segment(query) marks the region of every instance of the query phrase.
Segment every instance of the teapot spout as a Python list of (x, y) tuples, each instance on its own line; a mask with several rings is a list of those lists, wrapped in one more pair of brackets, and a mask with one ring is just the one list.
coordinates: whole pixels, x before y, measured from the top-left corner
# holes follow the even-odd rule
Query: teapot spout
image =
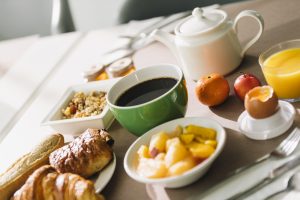
[(151, 37), (155, 40), (156, 40), (162, 43), (168, 48), (169, 48), (176, 58), (178, 58), (178, 54), (177, 49), (175, 42), (175, 38), (176, 36), (174, 35), (158, 29), (156, 29), (151, 33)]

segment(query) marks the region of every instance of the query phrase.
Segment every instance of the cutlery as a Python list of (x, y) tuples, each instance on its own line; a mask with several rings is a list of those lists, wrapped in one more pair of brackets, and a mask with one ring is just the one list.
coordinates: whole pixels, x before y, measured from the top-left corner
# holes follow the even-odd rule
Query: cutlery
[(270, 171), (268, 175), (257, 183), (251, 187), (244, 190), (234, 195), (229, 198), (226, 199), (229, 200), (236, 200), (243, 199), (269, 184), (290, 170), (296, 167), (300, 164), (300, 155), (296, 155), (298, 156), (295, 156), (291, 159), (278, 167)]
[[(183, 13), (179, 13), (177, 17), (168, 16), (173, 19), (169, 20), (166, 20), (167, 17), (163, 17), (163, 19), (145, 28), (134, 36), (128, 36), (129, 42), (122, 46), (113, 49), (103, 54), (101, 59), (101, 63), (94, 65), (88, 69), (84, 71), (83, 71), (82, 75), (83, 77), (87, 82), (93, 80), (101, 73), (112, 63), (116, 61), (125, 57), (133, 55), (138, 49), (150, 43), (150, 39), (149, 36), (152, 31), (157, 28), (162, 28), (172, 23), (189, 15), (190, 15), (191, 11), (188, 11)], [(214, 4), (216, 5), (209, 6), (210, 9), (215, 8), (220, 5)], [(165, 21), (167, 22), (162, 23), (160, 22)], [(123, 37), (125, 36), (120, 36)]]
[[(133, 55), (137, 50), (149, 44), (153, 41), (151, 38), (151, 34), (153, 30), (165, 27), (179, 20), (191, 15), (191, 11), (187, 11), (181, 13), (169, 15), (170, 16), (165, 16), (160, 20), (143, 29), (137, 33), (133, 36), (119, 36), (121, 37), (129, 39), (127, 43), (123, 45), (110, 50), (105, 53), (103, 53), (103, 57), (101, 59), (101, 63), (93, 66), (86, 70), (82, 74), (83, 78), (87, 81), (93, 80), (101, 73), (112, 63), (116, 61), (125, 57)], [(218, 4), (214, 4), (203, 8), (204, 10), (215, 9), (219, 8), (221, 6)]]
[(172, 18), (172, 20), (168, 20), (164, 23), (160, 23), (165, 20), (166, 20), (167, 17), (163, 17), (163, 19), (143, 29), (134, 36), (125, 36), (125, 37), (129, 39), (129, 42), (122, 46), (110, 50), (102, 55), (101, 62), (96, 65), (94, 65), (88, 69), (84, 71), (83, 71), (82, 75), (83, 77), (87, 82), (93, 80), (101, 73), (112, 63), (116, 61), (125, 57), (133, 55), (136, 51), (137, 50), (143, 46), (151, 42), (150, 41), (149, 34), (156, 28), (162, 28), (176, 21), (189, 15), (191, 11), (189, 11), (182, 13), (181, 12), (179, 17)]
[(162, 28), (169, 25), (174, 22), (185, 17), (189, 16), (191, 13), (190, 9), (189, 11), (181, 12), (182, 13), (173, 14), (165, 16), (160, 17), (160, 19), (139, 31), (133, 35), (121, 35), (118, 37), (123, 38), (131, 39), (134, 38), (143, 38), (147, 35), (151, 33), (154, 29), (157, 29)]
[(229, 177), (237, 174), (242, 172), (249, 168), (266, 160), (272, 158), (283, 158), (289, 156), (296, 148), (300, 140), (300, 132), (298, 128), (295, 128), (290, 135), (279, 144), (277, 148), (275, 148), (272, 152), (261, 157), (254, 161), (254, 162), (242, 167), (237, 169), (230, 174), (229, 174), (227, 178), (229, 178)]
[(266, 197), (265, 199), (271, 199), (269, 198), (273, 197), (278, 194), (286, 191), (297, 190), (295, 191), (300, 191), (300, 171), (297, 172), (291, 176), (286, 187), (284, 189), (274, 193)]
[[(143, 29), (137, 33), (133, 36), (129, 36), (123, 35), (119, 36), (122, 38), (127, 38), (128, 42), (127, 43), (123, 45), (110, 50), (103, 54), (108, 54), (119, 50), (126, 49), (134, 49), (136, 50), (147, 45), (148, 44), (152, 42), (151, 37), (150, 39), (151, 32), (155, 30), (156, 29), (160, 29), (165, 27), (173, 23), (190, 15), (191, 15), (192, 11), (186, 11), (176, 14), (172, 14), (167, 16), (163, 16), (160, 20)], [(207, 10), (216, 9), (220, 7), (220, 5), (218, 4), (214, 4), (209, 6), (203, 7), (203, 10)]]
[(155, 23), (144, 29), (145, 31), (138, 32), (136, 35), (132, 36), (120, 35), (122, 36), (119, 37), (128, 39), (128, 41), (127, 43), (115, 48), (110, 50), (103, 54), (109, 54), (119, 50), (126, 49), (137, 49), (142, 47), (145, 46), (150, 43), (150, 34), (153, 30), (162, 28), (167, 26), (173, 23), (190, 15), (191, 13), (191, 11), (186, 11), (188, 12), (180, 13), (180, 15), (174, 18), (170, 18), (173, 16), (164, 16), (162, 19)]
[[(116, 61), (125, 57), (133, 55), (137, 50), (151, 43), (152, 39), (150, 37), (151, 33), (153, 30), (165, 27), (173, 23), (190, 15), (192, 11), (188, 11), (180, 13), (169, 15), (170, 16), (165, 16), (160, 20), (143, 29), (137, 33), (133, 36), (119, 36), (130, 40), (127, 43), (123, 45), (110, 50), (108, 52), (104, 53), (101, 59), (101, 63), (95, 65), (84, 71), (83, 71), (82, 75), (85, 80), (88, 81), (94, 80), (98, 75), (104, 71), (106, 67), (107, 67), (112, 63)], [(219, 8), (221, 6), (218, 4), (214, 4), (203, 8), (204, 10), (215, 9)]]

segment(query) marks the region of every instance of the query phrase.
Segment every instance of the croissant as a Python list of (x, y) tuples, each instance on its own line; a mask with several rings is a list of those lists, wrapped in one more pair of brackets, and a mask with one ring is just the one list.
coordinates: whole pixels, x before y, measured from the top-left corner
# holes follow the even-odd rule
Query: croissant
[(103, 130), (93, 129), (88, 129), (73, 141), (66, 145), (56, 150), (50, 154), (49, 159), (51, 165), (59, 171), (57, 172), (64, 173), (68, 172), (78, 174), (86, 178), (101, 170), (103, 168), (109, 163), (113, 156), (113, 152), (111, 146), (113, 144), (113, 140), (107, 132)]
[(52, 166), (48, 165), (44, 165), (38, 169), (29, 177), (25, 183), (14, 195), (10, 200), (104, 200), (104, 197), (95, 193), (94, 184), (90, 181), (83, 178), (75, 174), (68, 173), (62, 174), (58, 173)]

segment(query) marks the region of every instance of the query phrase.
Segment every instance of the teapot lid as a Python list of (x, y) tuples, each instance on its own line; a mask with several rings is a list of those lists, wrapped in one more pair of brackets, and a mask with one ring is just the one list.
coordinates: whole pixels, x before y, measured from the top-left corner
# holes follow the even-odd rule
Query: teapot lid
[(204, 10), (198, 7), (193, 10), (192, 14), (193, 15), (189, 17), (184, 21), (176, 28), (178, 33), (185, 34), (194, 34), (207, 31), (212, 29), (220, 24), (226, 19), (227, 15), (224, 11), (213, 9), (215, 10), (208, 10), (202, 11)]

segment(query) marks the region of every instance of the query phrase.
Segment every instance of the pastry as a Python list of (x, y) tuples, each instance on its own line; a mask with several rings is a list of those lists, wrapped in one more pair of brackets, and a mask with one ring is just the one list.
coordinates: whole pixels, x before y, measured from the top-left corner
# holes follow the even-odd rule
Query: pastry
[(48, 163), (48, 158), (51, 152), (64, 145), (64, 139), (62, 135), (58, 134), (53, 134), (48, 136), (29, 153), (23, 156), (13, 163), (4, 173), (0, 175), (0, 189), (1, 199), (5, 200), (10, 198), (13, 193), (23, 185), (29, 176), (31, 174), (39, 167)]
[(48, 165), (44, 165), (38, 169), (28, 178), (26, 182), (14, 195), (10, 200), (104, 200), (103, 196), (95, 193), (94, 184), (90, 181), (83, 178), (75, 174), (69, 173), (61, 174), (56, 171), (52, 166)]
[(109, 134), (105, 130), (92, 129), (88, 129), (73, 141), (59, 149), (51, 153), (49, 159), (51, 165), (57, 169), (59, 173), (64, 173), (68, 172), (78, 174), (86, 178), (90, 176), (99, 171), (107, 165), (113, 157), (113, 152), (111, 147), (113, 143), (113, 141)]

